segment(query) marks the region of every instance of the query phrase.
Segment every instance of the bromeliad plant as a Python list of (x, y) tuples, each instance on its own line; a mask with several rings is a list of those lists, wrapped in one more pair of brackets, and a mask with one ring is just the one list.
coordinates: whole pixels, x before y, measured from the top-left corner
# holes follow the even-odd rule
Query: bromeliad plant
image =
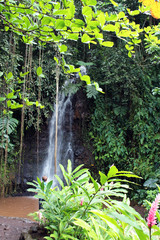
[[(43, 199), (43, 209), (41, 212), (44, 226), (48, 231), (48, 235), (44, 239), (51, 240), (67, 240), (72, 239), (104, 240), (115, 239), (120, 240), (124, 239), (128, 240), (133, 239), (137, 240), (138, 239), (142, 240), (149, 239), (149, 236), (147, 232), (147, 224), (143, 218), (131, 207), (129, 205), (129, 201), (126, 197), (129, 181), (123, 178), (135, 178), (139, 177), (130, 172), (126, 171), (119, 171), (113, 164), (111, 167), (107, 175), (106, 175), (99, 171), (100, 179), (100, 183), (97, 182), (91, 175), (88, 169), (82, 168), (82, 164), (72, 171), (71, 160), (68, 161), (67, 172), (61, 164), (60, 167), (63, 174), (64, 182), (56, 174), (55, 176), (60, 187), (57, 186), (52, 189), (52, 181), (47, 184), (46, 189), (38, 177), (34, 183), (28, 183), (37, 189), (28, 189), (30, 191), (39, 193), (35, 197)], [(34, 214), (32, 215), (36, 216), (38, 215)], [(146, 228), (146, 234), (144, 231)], [(39, 219), (35, 217), (36, 220)]]

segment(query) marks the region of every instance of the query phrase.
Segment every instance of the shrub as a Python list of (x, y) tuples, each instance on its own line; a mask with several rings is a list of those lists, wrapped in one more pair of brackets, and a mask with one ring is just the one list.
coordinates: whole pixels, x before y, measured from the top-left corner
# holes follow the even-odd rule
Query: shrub
[(68, 161), (67, 172), (61, 164), (60, 167), (63, 173), (64, 183), (56, 174), (55, 176), (59, 184), (59, 188), (58, 186), (51, 188), (53, 182), (51, 180), (45, 188), (44, 184), (39, 178), (33, 183), (28, 183), (37, 189), (30, 188), (29, 191), (37, 191), (37, 198), (43, 199), (43, 210), (41, 211), (43, 218), (43, 223), (49, 234), (44, 239), (51, 240), (56, 239), (54, 240), (84, 239), (92, 240), (127, 239), (125, 240), (133, 239), (137, 240), (138, 239), (142, 240), (149, 239), (148, 232), (148, 228), (145, 220), (133, 208), (129, 206), (129, 200), (126, 196), (129, 187), (128, 185), (129, 181), (123, 178), (139, 178), (131, 172), (125, 171), (120, 171), (113, 165), (111, 166), (107, 175), (106, 175), (99, 171), (100, 179), (100, 183), (97, 182), (91, 175), (88, 169), (83, 169), (81, 165), (72, 171), (71, 161)]

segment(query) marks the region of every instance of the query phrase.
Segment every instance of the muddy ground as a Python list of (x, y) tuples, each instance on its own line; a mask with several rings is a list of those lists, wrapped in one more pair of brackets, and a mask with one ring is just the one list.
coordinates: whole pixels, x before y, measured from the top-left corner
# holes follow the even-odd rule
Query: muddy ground
[[(45, 240), (44, 237), (46, 234), (45, 230), (41, 228), (37, 222), (31, 220), (26, 218), (10, 217), (4, 217), (0, 216), (0, 240), (30, 240), (34, 239), (35, 240)], [(144, 218), (146, 212), (144, 208), (144, 207), (136, 205), (134, 207), (136, 211), (138, 211)], [(29, 231), (29, 236), (27, 235)], [(30, 239), (29, 237), (30, 235)]]

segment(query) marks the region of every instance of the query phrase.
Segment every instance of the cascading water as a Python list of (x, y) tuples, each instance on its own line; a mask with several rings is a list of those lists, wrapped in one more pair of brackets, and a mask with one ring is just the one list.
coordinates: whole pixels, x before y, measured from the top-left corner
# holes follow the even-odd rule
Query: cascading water
[[(66, 168), (67, 163), (69, 158), (73, 163), (73, 158), (74, 156), (72, 146), (72, 125), (73, 115), (72, 102), (71, 100), (72, 96), (70, 94), (66, 97), (64, 93), (61, 93), (59, 97), (58, 114), (58, 129), (57, 156), (57, 175), (61, 176), (61, 171), (59, 167), (59, 164), (61, 164)], [(55, 141), (55, 121), (56, 117), (54, 112), (50, 123), (49, 134), (49, 142), (48, 155), (46, 160), (45, 161), (43, 170), (42, 175), (44, 175), (48, 176), (48, 180), (52, 180), (55, 173), (54, 170), (54, 155), (55, 147), (54, 149)]]
[[(72, 101), (72, 97), (70, 93), (68, 94), (67, 98), (63, 92), (59, 95), (58, 116), (58, 133), (57, 140), (58, 138), (57, 149), (57, 173), (56, 173), (60, 178), (61, 176), (61, 171), (59, 165), (60, 164), (62, 164), (66, 170), (67, 163), (69, 158), (71, 161), (73, 166), (74, 155), (72, 146), (73, 146), (73, 138), (72, 128), (73, 116)], [(56, 113), (54, 112), (50, 123), (49, 134), (49, 143), (48, 154), (47, 158), (44, 163), (43, 172), (42, 170), (42, 175), (46, 175), (48, 178), (48, 180), (54, 180), (53, 186), (54, 184), (55, 186), (56, 180), (54, 177), (55, 172), (54, 171), (54, 155), (55, 147), (54, 149), (55, 141), (55, 131)], [(82, 75), (86, 74), (86, 69), (83, 65), (79, 68), (81, 69), (81, 73)], [(68, 83), (66, 82), (64, 86), (64, 89)], [(77, 73), (76, 78), (80, 77)], [(74, 80), (71, 81), (74, 82)]]

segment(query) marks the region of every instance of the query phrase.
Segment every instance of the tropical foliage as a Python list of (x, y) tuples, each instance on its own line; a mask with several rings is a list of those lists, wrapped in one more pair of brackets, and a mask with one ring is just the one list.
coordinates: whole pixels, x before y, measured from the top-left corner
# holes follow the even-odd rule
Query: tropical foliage
[[(150, 16), (150, 7), (152, 16), (157, 15), (155, 6), (159, 6), (159, 1), (141, 1), (142, 4), (135, 1), (105, 1), (87, 0), (77, 1), (69, 0), (55, 1), (26, 1), (0, 0), (0, 7), (1, 34), (0, 43), (1, 54), (0, 59), (0, 89), (1, 127), (1, 171), (6, 174), (10, 166), (10, 161), (14, 162), (20, 179), (22, 175), (21, 168), (23, 164), (23, 143), (24, 133), (29, 129), (35, 129), (37, 136), (37, 166), (38, 162), (39, 134), (41, 127), (54, 109), (53, 104), (56, 98), (56, 86), (62, 86), (65, 79), (78, 72), (81, 82), (72, 86), (71, 92), (75, 92), (83, 86), (89, 99), (90, 111), (84, 127), (85, 138), (90, 144), (95, 160), (94, 165), (106, 174), (113, 161), (121, 170), (125, 164), (128, 170), (132, 170), (146, 180), (151, 177), (153, 171), (159, 167), (159, 102), (159, 42), (159, 22)], [(4, 118), (11, 118), (10, 127), (15, 130), (11, 133), (5, 131)], [(88, 67), (88, 75), (81, 76), (79, 67), (81, 62)], [(20, 132), (16, 127), (19, 122)], [(13, 156), (13, 147), (15, 151), (15, 156)], [(12, 156), (10, 150), (12, 145)]]
[[(123, 178), (136, 178), (138, 177), (131, 172), (123, 171), (119, 171), (114, 165), (110, 167), (109, 171), (106, 175), (99, 171), (100, 178), (100, 182), (97, 182), (91, 175), (88, 169), (82, 168), (81, 170), (82, 164), (72, 171), (72, 168), (70, 160), (68, 161), (67, 172), (62, 165), (60, 166), (62, 171), (63, 176), (61, 180), (58, 176), (54, 176), (58, 181), (58, 185), (54, 184), (54, 188), (51, 188), (53, 181), (49, 182), (45, 188), (44, 183), (38, 179), (33, 183), (28, 183), (36, 188), (29, 189), (29, 191), (38, 191), (37, 198), (43, 199), (43, 210), (41, 210), (41, 219), (37, 219), (39, 214), (34, 213), (35, 219), (40, 221), (44, 225), (48, 232), (48, 236), (44, 239), (50, 240), (55, 239), (59, 240), (68, 239), (91, 239), (98, 240), (107, 239), (105, 240), (114, 239), (141, 239), (149, 240), (149, 229), (152, 229), (152, 239), (158, 239), (156, 235), (159, 235), (159, 229), (156, 225), (155, 215), (157, 208), (154, 208), (155, 205), (158, 206), (159, 198), (159, 194), (150, 211), (148, 218), (148, 225), (150, 221), (152, 226), (148, 227), (146, 221), (130, 206), (130, 202), (126, 195), (127, 193), (129, 180)], [(65, 183), (62, 180), (64, 177)]]

